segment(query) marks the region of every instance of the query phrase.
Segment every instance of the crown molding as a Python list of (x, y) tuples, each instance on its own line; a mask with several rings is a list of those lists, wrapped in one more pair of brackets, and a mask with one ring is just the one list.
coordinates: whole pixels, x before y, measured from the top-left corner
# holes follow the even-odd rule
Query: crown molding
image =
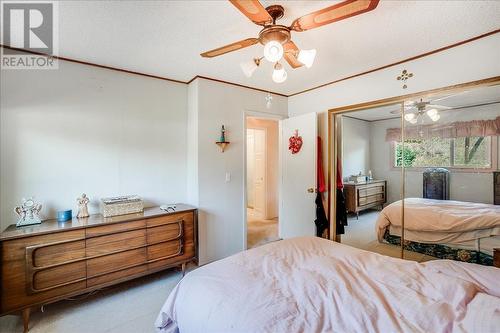
[(285, 97), (288, 97), (289, 95), (284, 94), (271, 91), (259, 88), (244, 85), (227, 81), (222, 80), (203, 76), (197, 75), (187, 82), (187, 85), (197, 79), (203, 79), (212, 81), (216, 82), (235, 86), (249, 89), (261, 92), (270, 93), (274, 95)]
[(249, 89), (261, 92), (270, 93), (278, 96), (287, 97), (291, 97), (330, 85), (368, 74), (394, 66), (428, 56), (437, 53), (465, 44), (493, 35), (499, 33), (500, 29), (497, 29), (453, 44), (452, 44), (427, 52), (386, 65), (329, 82), (291, 94), (285, 94), (245, 85), (219, 79), (198, 75), (195, 76), (187, 81), (178, 80), (169, 78), (125, 69), (121, 68), (94, 63), (61, 56), (53, 56), (20, 48), (16, 48), (1, 44), (0, 47), (25, 53), (52, 57), (56, 59), (80, 64), (100, 68), (117, 71), (129, 74), (136, 75), (182, 84), (189, 84), (198, 78), (235, 86)]

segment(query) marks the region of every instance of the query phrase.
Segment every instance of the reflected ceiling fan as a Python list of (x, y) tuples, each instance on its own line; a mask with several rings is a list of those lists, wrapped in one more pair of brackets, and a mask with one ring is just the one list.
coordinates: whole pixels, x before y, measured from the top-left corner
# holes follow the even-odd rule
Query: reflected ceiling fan
[(254, 23), (263, 27), (257, 38), (248, 38), (201, 54), (202, 57), (212, 58), (259, 43), (264, 44), (264, 56), (241, 64), (241, 68), (247, 77), (251, 77), (263, 58), (275, 64), (272, 78), (275, 83), (285, 82), (287, 73), (279, 61), (284, 57), (290, 66), (295, 69), (304, 65), (308, 68), (312, 66), (317, 50), (300, 50), (291, 39), (291, 31), (302, 32), (370, 11), (377, 7), (379, 0), (347, 0), (303, 16), (294, 20), (289, 27), (275, 23), (284, 16), (284, 8), (280, 5), (272, 5), (264, 8), (258, 0), (229, 0), (235, 7)]
[[(451, 109), (452, 108), (444, 105), (433, 104), (429, 101), (425, 101), (421, 98), (420, 101), (408, 101), (404, 103), (404, 116), (405, 120), (412, 124), (416, 124), (419, 120), (422, 124), (424, 120), (424, 114), (426, 114), (433, 122), (437, 122), (440, 118), (439, 111)], [(400, 114), (401, 112), (400, 110), (396, 110), (391, 113)], [(439, 99), (433, 102), (436, 102), (444, 98)]]

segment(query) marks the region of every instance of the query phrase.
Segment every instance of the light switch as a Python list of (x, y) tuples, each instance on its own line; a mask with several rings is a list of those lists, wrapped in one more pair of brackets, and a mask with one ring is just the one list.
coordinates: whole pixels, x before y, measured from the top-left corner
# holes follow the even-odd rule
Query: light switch
[(230, 172), (226, 172), (225, 177), (225, 182), (227, 183), (231, 181), (231, 176)]

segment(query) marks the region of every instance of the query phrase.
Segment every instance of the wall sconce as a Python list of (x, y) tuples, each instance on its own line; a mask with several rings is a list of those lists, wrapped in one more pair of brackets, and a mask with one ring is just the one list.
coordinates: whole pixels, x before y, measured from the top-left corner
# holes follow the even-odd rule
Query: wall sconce
[(225, 132), (226, 132), (224, 125), (222, 125), (220, 139), (215, 143), (221, 148), (221, 152), (223, 153), (228, 145), (230, 144), (230, 142), (226, 140)]

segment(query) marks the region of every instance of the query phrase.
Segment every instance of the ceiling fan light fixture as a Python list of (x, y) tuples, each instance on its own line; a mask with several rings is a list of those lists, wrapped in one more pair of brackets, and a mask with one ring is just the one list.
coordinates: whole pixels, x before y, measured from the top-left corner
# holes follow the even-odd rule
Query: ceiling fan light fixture
[(256, 58), (251, 60), (240, 63), (240, 67), (245, 75), (246, 77), (250, 78), (258, 67), (259, 67), (260, 63), (260, 59)]
[(430, 116), (431, 120), (435, 122), (439, 120), (440, 119), (440, 115), (438, 113), (434, 114), (436, 115)]
[(276, 83), (280, 83), (284, 82), (287, 78), (287, 73), (284, 68), (280, 63), (276, 63), (275, 67), (274, 65), (274, 70), (272, 76), (272, 80)]
[(410, 122), (415, 119), (416, 121), (416, 115), (413, 113), (406, 113), (404, 116), (405, 120), (409, 122)]
[(284, 51), (282, 44), (276, 41), (269, 41), (264, 47), (264, 56), (268, 61), (272, 62), (276, 62), (280, 60), (283, 57)]
[(300, 50), (297, 57), (297, 60), (303, 64), (308, 68), (311, 68), (314, 62), (316, 54), (316, 49), (313, 49), (309, 50)]
[(438, 110), (433, 108), (428, 110), (427, 109), (426, 113), (431, 119), (438, 114)]

